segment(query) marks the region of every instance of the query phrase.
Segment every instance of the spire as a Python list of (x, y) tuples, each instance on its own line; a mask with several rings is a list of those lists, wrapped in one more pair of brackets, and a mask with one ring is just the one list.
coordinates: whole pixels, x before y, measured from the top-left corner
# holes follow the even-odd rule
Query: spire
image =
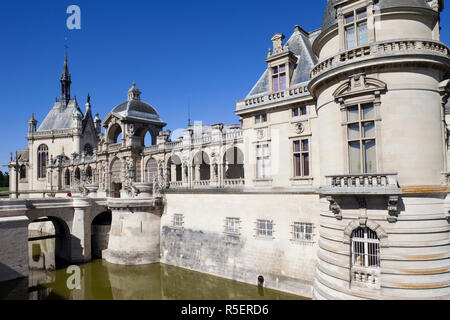
[(68, 56), (67, 51), (68, 47), (66, 42), (65, 47), (65, 58), (63, 72), (61, 76), (60, 83), (61, 81), (61, 102), (63, 103), (64, 102), (66, 106), (70, 99), (70, 87), (72, 82), (71, 81), (71, 76), (69, 72), (68, 61)]

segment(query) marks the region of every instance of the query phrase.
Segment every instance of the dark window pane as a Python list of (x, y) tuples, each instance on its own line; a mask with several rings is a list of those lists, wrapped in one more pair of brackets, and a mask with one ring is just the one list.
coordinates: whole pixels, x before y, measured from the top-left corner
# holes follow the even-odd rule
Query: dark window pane
[(294, 175), (297, 177), (301, 176), (301, 169), (300, 156), (301, 155), (298, 154), (294, 155)]
[(298, 152), (302, 151), (300, 149), (300, 141), (294, 141), (294, 152)]
[(299, 109), (297, 108), (295, 108), (291, 111), (293, 111), (293, 116), (296, 117), (299, 115)]
[(305, 153), (307, 154), (303, 154), (303, 167), (304, 173), (303, 171), (303, 176), (308, 176), (310, 175), (309, 168), (309, 153)]
[(309, 151), (309, 141), (307, 140), (302, 140), (302, 151)]

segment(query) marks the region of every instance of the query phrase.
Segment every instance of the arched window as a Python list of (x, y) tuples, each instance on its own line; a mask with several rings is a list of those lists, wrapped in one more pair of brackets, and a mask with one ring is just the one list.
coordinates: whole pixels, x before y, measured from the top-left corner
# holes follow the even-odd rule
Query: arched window
[(89, 184), (93, 183), (92, 179), (93, 175), (92, 170), (90, 166), (88, 166), (85, 171), (86, 177), (85, 176), (86, 181), (84, 181), (88, 184)]
[(236, 147), (228, 149), (224, 155), (223, 159), (224, 173), (224, 179), (244, 179), (244, 157), (242, 151)]
[(84, 150), (85, 155), (90, 156), (94, 155), (93, 154), (93, 147), (89, 144), (87, 144), (85, 145), (83, 150)]
[(38, 177), (39, 179), (46, 178), (46, 168), (48, 160), (48, 148), (46, 145), (42, 145), (40, 146), (39, 146), (37, 154), (38, 172)]
[(27, 176), (26, 167), (25, 165), (21, 165), (20, 168), (19, 175), (20, 173), (20, 179), (26, 179)]
[(79, 168), (77, 168), (76, 167), (74, 176), (75, 184), (75, 185), (79, 185), (81, 181), (80, 182), (81, 178), (81, 173)]
[(211, 176), (210, 171), (210, 161), (209, 156), (205, 153), (206, 152), (200, 151), (195, 156), (193, 160), (193, 164), (195, 167), (195, 177), (196, 181), (205, 181), (210, 180)]
[(380, 263), (380, 242), (376, 232), (367, 227), (361, 227), (353, 231), (351, 240), (352, 270), (352, 281), (375, 285), (378, 284)]
[(64, 182), (66, 187), (70, 187), (71, 182), (70, 179), (70, 173), (69, 169), (66, 169), (64, 178)]

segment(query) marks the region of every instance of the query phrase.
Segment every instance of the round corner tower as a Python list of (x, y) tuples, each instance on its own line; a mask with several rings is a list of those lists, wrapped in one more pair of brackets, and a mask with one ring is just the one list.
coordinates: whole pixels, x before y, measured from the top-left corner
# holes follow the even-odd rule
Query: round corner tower
[(321, 178), (321, 211), (320, 244), (314, 289), (314, 299), (448, 299), (450, 295), (450, 230), (446, 200), (448, 192), (447, 155), (447, 129), (445, 109), (449, 90), (447, 79), (450, 73), (449, 47), (440, 41), (440, 13), (443, 8), (443, 0), (366, 0), (342, 1), (330, 0), (326, 7), (321, 34), (314, 42), (313, 49), (319, 60), (311, 73), (310, 91), (317, 100)]

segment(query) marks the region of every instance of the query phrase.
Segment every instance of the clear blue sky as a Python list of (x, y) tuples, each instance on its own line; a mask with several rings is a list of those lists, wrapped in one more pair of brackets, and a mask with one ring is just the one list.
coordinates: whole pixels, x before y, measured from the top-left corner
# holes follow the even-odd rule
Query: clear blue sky
[[(64, 38), (69, 38), (69, 60), (72, 79), (72, 96), (76, 95), (83, 112), (87, 94), (91, 94), (94, 113), (98, 112), (102, 120), (113, 107), (126, 100), (126, 93), (134, 80), (143, 93), (141, 98), (156, 108), (170, 130), (186, 127), (188, 101), (190, 101), (192, 120), (201, 120), (205, 123), (237, 123), (238, 119), (233, 113), (236, 101), (245, 97), (266, 67), (264, 59), (271, 44), (270, 37), (278, 31), (290, 37), (296, 23), (309, 32), (320, 28), (326, 0), (302, 0), (278, 2), (279, 10), (272, 9), (275, 2), (262, 0), (194, 1), (162, 1), (136, 0), (122, 1), (79, 0), (67, 1), (42, 0), (38, 1), (1, 1), (0, 8), (0, 85), (2, 119), (0, 129), (1, 138), (0, 164), (8, 164), (9, 153), (26, 147), (27, 122), (33, 111), (37, 120), (42, 121), (52, 106), (56, 96), (60, 96), (59, 78), (62, 71), (64, 55)], [(68, 30), (66, 26), (66, 8), (73, 3), (81, 7), (81, 30)], [(449, 9), (442, 14), (442, 41), (450, 44)]]

